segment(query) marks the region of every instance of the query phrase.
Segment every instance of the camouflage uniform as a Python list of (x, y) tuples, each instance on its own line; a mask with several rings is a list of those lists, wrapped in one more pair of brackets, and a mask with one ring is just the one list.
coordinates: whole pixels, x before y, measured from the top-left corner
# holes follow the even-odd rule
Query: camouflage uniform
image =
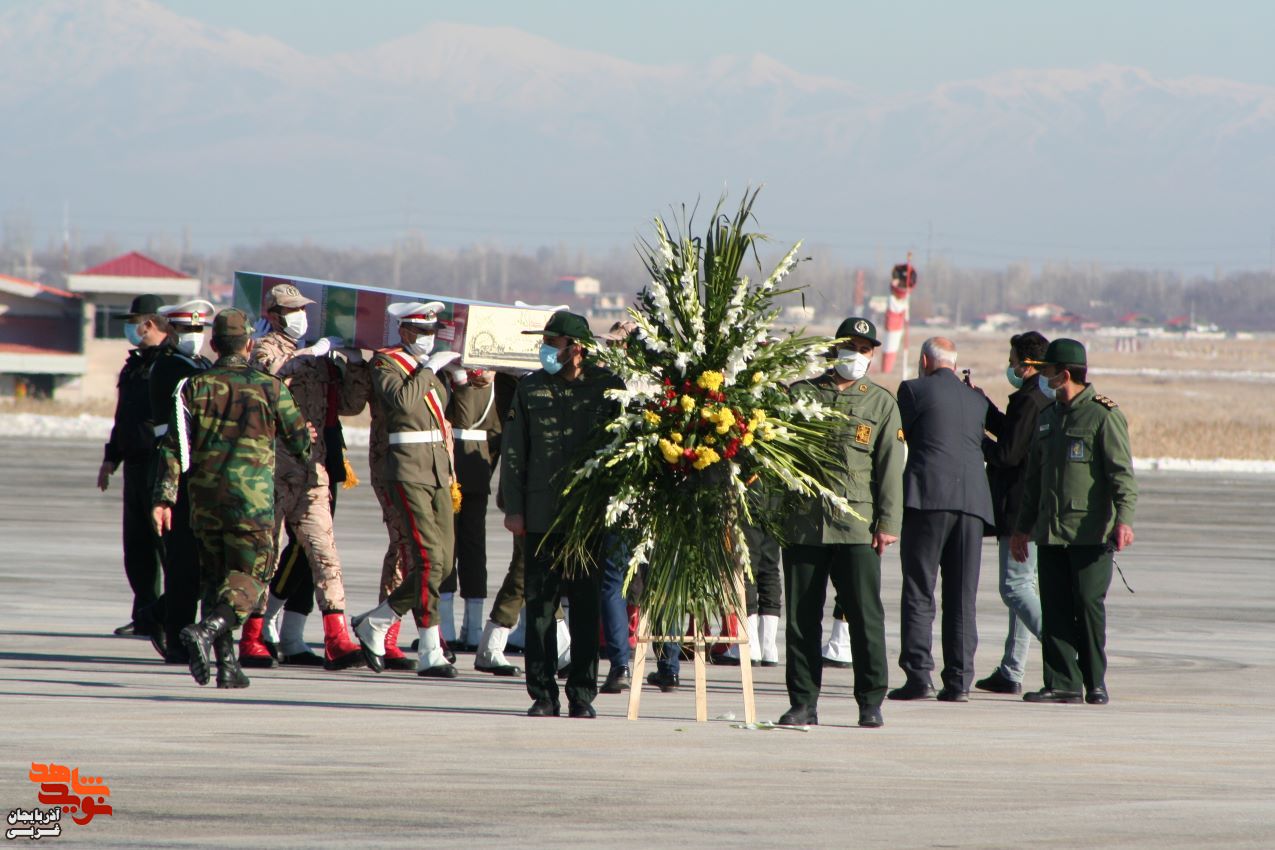
[(327, 454), (323, 432), (328, 416), (330, 385), (340, 378), (332, 376), (328, 359), (308, 355), (296, 356), (297, 343), (279, 331), (272, 331), (258, 341), (252, 355), (252, 364), (266, 373), (280, 377), (290, 390), (303, 417), (316, 428), (318, 436), (308, 456), (299, 460), (286, 456), (279, 458), (275, 480), (275, 494), (278, 510), (275, 520), (275, 542), (285, 519), (299, 536), (313, 573), (315, 589), (321, 612), (344, 612), (346, 603), (340, 562), (335, 543), (328, 474), (323, 462)]
[[(446, 403), (447, 390), (435, 374), (398, 346), (377, 353), (371, 364), (376, 399), (373, 408), (378, 426), (386, 433), (384, 475), (392, 494), (390, 501), (406, 535), (410, 568), (405, 579), (388, 594), (387, 602), (398, 617), (412, 610), (419, 628), (431, 628), (438, 623), (438, 597), (442, 582), (452, 570), (454, 538), (451, 486), (453, 475), (445, 422), (438, 421)], [(437, 404), (437, 414), (427, 400), (432, 393)]]
[(187, 481), (191, 525), (199, 545), (202, 593), (206, 612), (220, 602), (232, 607), (238, 624), (261, 604), (272, 565), (275, 512), (275, 437), (291, 457), (306, 458), (312, 444), (304, 421), (288, 389), (281, 381), (251, 368), (241, 355), (221, 357), (210, 370), (185, 380), (178, 393), (179, 399), (160, 447), (160, 471), (154, 492), (155, 504), (176, 505), (184, 459), (190, 460)]

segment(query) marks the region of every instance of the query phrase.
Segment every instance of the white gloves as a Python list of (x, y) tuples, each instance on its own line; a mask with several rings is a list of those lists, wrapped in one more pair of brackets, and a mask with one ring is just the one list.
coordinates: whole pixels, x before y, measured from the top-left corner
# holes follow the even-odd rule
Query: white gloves
[(468, 383), (469, 377), (467, 372), (462, 366), (456, 365), (451, 365), (443, 368), (443, 370), (454, 386), (462, 386)]
[(333, 348), (341, 345), (342, 339), (339, 337), (327, 337), (320, 339), (307, 348), (297, 352), (297, 354), (306, 354), (318, 357), (326, 356)]
[(437, 375), (442, 369), (460, 358), (461, 353), (453, 351), (435, 352), (422, 360), (418, 359), (424, 367), (430, 369)]

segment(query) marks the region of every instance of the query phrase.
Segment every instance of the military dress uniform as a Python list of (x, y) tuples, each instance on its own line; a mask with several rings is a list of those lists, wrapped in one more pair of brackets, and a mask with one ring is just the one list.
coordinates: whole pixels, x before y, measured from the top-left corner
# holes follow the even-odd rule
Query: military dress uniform
[[(187, 475), (183, 472), (180, 477), (170, 530), (161, 536), (160, 546), (164, 583), (163, 594), (155, 609), (162, 622), (163, 645), (153, 635), (152, 640), (166, 660), (176, 663), (186, 663), (185, 651), (179, 640), (180, 630), (195, 621), (200, 594), (197, 544), (190, 523), (188, 498), (186, 492)], [(172, 341), (159, 348), (150, 376), (150, 404), (154, 419), (154, 433), (157, 446), (167, 434), (175, 406), (175, 393), (181, 382), (210, 368), (212, 363), (197, 350), (185, 351)], [(163, 308), (159, 311), (179, 333), (198, 334), (212, 321), (213, 309), (207, 302), (192, 302)], [(151, 492), (162, 472), (157, 451), (152, 472)]]
[[(247, 684), (234, 661), (232, 631), (260, 606), (273, 565), (274, 548), (276, 443), (293, 458), (307, 457), (311, 442), (306, 423), (283, 382), (252, 367), (242, 355), (222, 355), (212, 368), (183, 382), (160, 450), (161, 472), (154, 489), (154, 505), (175, 506), (184, 469), (188, 471), (186, 487), (190, 506), (190, 521), (199, 549), (200, 580), (205, 620), (182, 630), (181, 639), (188, 649), (192, 674), (201, 685), (209, 679), (208, 647), (215, 648), (220, 663), (218, 683), (220, 687), (241, 687)], [(232, 308), (221, 313), (214, 322), (214, 336), (247, 336), (247, 316)]]
[[(1132, 526), (1137, 497), (1131, 457), (1127, 421), (1115, 402), (1098, 394), (1089, 383), (1070, 403), (1056, 402), (1040, 413), (1027, 471), (1022, 502), (1015, 525), (1019, 534), (1029, 534), (1036, 543), (1042, 617), (1042, 651), (1045, 690), (1058, 694), (1073, 694), (1078, 703), (1082, 684), (1095, 703), (1105, 701), (1106, 643), (1105, 597), (1112, 578), (1113, 558), (1108, 542), (1117, 524)], [(1040, 365), (1063, 362), (1084, 365), (1084, 350), (1073, 340), (1054, 340)], [(1079, 349), (1078, 353), (1059, 345), (1068, 343)], [(1060, 360), (1056, 347), (1063, 349), (1064, 359)]]
[[(599, 638), (600, 568), (576, 571), (569, 579), (554, 564), (563, 539), (561, 533), (548, 533), (558, 516), (559, 498), (583, 452), (619, 410), (618, 403), (604, 395), (608, 389), (624, 390), (623, 380), (606, 369), (585, 362), (579, 377), (573, 381), (541, 369), (525, 377), (518, 385), (502, 436), (500, 487), (505, 515), (523, 517), (527, 624), (525, 655), (527, 691), (538, 706), (549, 706), (557, 713), (560, 693), (555, 677), (558, 653), (554, 612), (562, 595), (569, 599), (569, 628), (572, 650), (565, 690), (574, 715), (592, 716), (591, 706), (596, 694)], [(584, 342), (593, 341), (585, 318), (561, 310), (552, 316), (543, 333)], [(600, 538), (592, 554), (595, 565), (601, 565), (607, 554)]]
[(815, 706), (820, 693), (823, 668), (821, 634), (827, 583), (830, 578), (849, 628), (854, 664), (854, 695), (859, 707), (879, 707), (886, 693), (888, 678), (879, 555), (872, 546), (874, 532), (898, 535), (902, 521), (904, 448), (899, 411), (894, 396), (865, 377), (840, 390), (832, 373), (794, 384), (790, 390), (795, 398), (811, 398), (847, 416), (828, 452), (834, 455), (833, 465), (826, 470), (826, 485), (871, 522), (866, 523), (820, 500), (793, 514), (783, 560), (787, 611), (786, 643), (787, 647), (786, 680), (791, 705)]

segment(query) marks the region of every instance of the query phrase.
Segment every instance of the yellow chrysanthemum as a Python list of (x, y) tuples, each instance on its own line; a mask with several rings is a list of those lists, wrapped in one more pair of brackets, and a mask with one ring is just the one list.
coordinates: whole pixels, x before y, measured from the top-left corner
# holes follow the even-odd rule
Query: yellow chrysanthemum
[(764, 373), (760, 371), (753, 373), (751, 381), (753, 385), (760, 384), (764, 379)]
[(683, 435), (679, 432), (673, 432), (669, 435), (669, 439), (676, 444), (681, 444), (683, 441)]
[(662, 420), (659, 414), (650, 410), (646, 410), (642, 413), (644, 418), (647, 423), (653, 426), (659, 426)]
[(704, 438), (704, 444), (711, 446), (716, 445), (717, 439), (711, 435), (709, 435)]
[(732, 412), (729, 408), (722, 407), (715, 418), (717, 425), (716, 429), (717, 433), (722, 434), (727, 433), (736, 421)]
[(694, 469), (702, 470), (715, 463), (721, 460), (721, 456), (712, 448), (699, 449), (698, 457), (693, 464)]
[(751, 432), (744, 434), (741, 440), (742, 445), (746, 447), (751, 446), (754, 441), (754, 434)]
[(682, 456), (681, 449), (666, 439), (660, 439), (658, 442), (658, 447), (662, 454), (665, 460), (669, 464), (676, 464), (680, 461)]
[(694, 398), (688, 395), (683, 395), (680, 400), (680, 405), (683, 411), (688, 413), (695, 409), (696, 403)]
[(699, 376), (696, 381), (697, 386), (708, 391), (715, 392), (720, 389), (724, 382), (724, 376), (721, 372), (715, 371), (706, 371)]

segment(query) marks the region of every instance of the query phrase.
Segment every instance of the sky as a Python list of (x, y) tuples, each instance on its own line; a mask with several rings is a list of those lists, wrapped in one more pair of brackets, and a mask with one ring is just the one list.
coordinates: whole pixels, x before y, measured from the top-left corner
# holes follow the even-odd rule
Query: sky
[(974, 78), (1013, 68), (1075, 67), (1103, 63), (1134, 65), (1164, 76), (1218, 76), (1249, 83), (1275, 84), (1275, 64), (1270, 51), (1270, 34), (1275, 32), (1275, 2), (1230, 0), (1211, 4), (1173, 0), (1074, 0), (1064, 3), (1014, 2), (847, 2), (839, 0), (769, 2), (712, 0), (632, 3), (549, 0), (484, 0), (467, 4), (401, 0), (161, 0), (164, 5), (188, 17), (275, 38), (310, 53), (327, 54), (374, 45), (438, 20), (519, 28), (568, 46), (601, 51), (637, 62), (657, 64), (692, 60), (706, 54), (763, 52), (802, 72), (835, 76), (883, 93), (925, 90), (945, 81)]

